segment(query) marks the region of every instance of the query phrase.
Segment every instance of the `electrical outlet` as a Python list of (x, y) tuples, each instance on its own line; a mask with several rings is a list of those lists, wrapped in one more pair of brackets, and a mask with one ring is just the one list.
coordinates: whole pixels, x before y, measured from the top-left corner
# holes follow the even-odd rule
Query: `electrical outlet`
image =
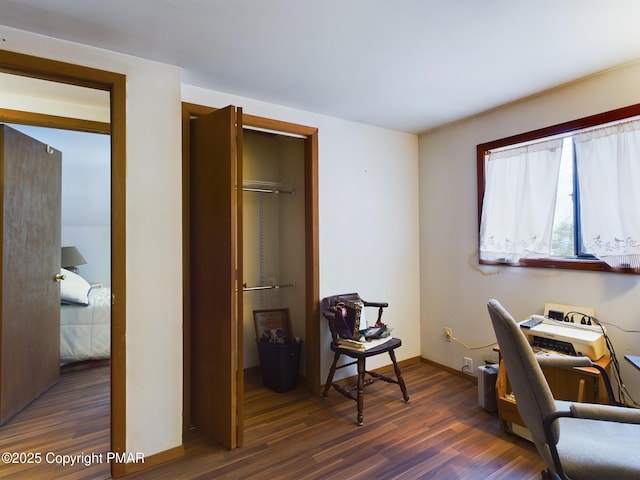
[(450, 342), (452, 341), (453, 334), (452, 333), (452, 329), (448, 327), (444, 327), (444, 334), (445, 336), (447, 341)]
[(469, 374), (473, 374), (473, 359), (469, 357), (463, 357), (463, 370), (464, 372)]

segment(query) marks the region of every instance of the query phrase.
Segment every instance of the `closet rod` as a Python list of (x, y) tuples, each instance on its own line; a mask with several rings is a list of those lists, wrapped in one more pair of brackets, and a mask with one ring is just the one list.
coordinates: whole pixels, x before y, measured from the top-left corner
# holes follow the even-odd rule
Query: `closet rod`
[(248, 287), (245, 284), (243, 287), (243, 291), (255, 291), (259, 290), (276, 289), (288, 287), (295, 287), (295, 283), (288, 283), (290, 284), (274, 285), (267, 285)]
[(283, 194), (288, 194), (292, 195), (296, 192), (293, 190), (288, 190), (270, 189), (266, 188), (248, 187), (243, 187), (243, 191), (252, 192), (262, 193)]

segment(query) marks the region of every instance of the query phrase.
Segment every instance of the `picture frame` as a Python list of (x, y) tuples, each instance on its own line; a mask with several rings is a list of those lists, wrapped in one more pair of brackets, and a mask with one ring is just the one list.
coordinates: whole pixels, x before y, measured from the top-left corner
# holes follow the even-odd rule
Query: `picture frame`
[(280, 308), (276, 309), (253, 310), (254, 323), (257, 341), (265, 343), (280, 344), (290, 344), (294, 343), (291, 325), (290, 314), (289, 308)]

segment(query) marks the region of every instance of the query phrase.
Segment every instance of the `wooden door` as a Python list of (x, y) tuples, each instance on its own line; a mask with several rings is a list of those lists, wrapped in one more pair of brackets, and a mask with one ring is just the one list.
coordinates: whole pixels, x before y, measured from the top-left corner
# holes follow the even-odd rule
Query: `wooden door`
[(60, 273), (61, 227), (61, 153), (5, 125), (0, 125), (0, 171), (2, 178), (1, 212), (2, 238), (1, 312), (0, 333), (0, 423), (3, 423), (53, 384), (59, 377), (60, 341), (60, 288), (54, 277)]
[(241, 229), (242, 191), (241, 184), (242, 114), (240, 109), (230, 106), (191, 120), (190, 130), (189, 217), (191, 348), (191, 421), (194, 427), (229, 448), (240, 446), (242, 442), (243, 367), (242, 362), (242, 300), (242, 233)]

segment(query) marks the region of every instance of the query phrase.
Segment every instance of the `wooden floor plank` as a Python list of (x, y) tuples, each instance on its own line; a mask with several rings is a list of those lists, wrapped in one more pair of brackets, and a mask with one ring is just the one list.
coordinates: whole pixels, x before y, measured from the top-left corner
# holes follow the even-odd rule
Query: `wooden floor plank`
[[(41, 455), (38, 463), (0, 463), (0, 478), (46, 480), (54, 479), (93, 480), (110, 478), (110, 467), (108, 463), (100, 463), (94, 462), (87, 466), (82, 463), (72, 466), (64, 466), (59, 464), (62, 455), (74, 456), (93, 453), (103, 453), (105, 458), (110, 444), (110, 370), (109, 365), (63, 373), (58, 382), (0, 428), (0, 452), (37, 453)], [(38, 462), (37, 458), (29, 459)]]
[(300, 387), (292, 392), (279, 393), (263, 388), (255, 377), (246, 375), (245, 400), (245, 446), (229, 452), (198, 436), (196, 431), (186, 444), (186, 457), (164, 466), (128, 477), (135, 480), (158, 479), (305, 479), (412, 479), (465, 480), (538, 479), (544, 466), (533, 445), (520, 438), (500, 431), (497, 415), (485, 411), (478, 405), (476, 385), (469, 380), (426, 364), (416, 364), (402, 369), (412, 402), (404, 404), (397, 386), (378, 382), (367, 388), (365, 396), (365, 425), (355, 426), (356, 404), (332, 390), (326, 400), (310, 395)]
[[(185, 439), (185, 456), (170, 463), (125, 477), (132, 480), (279, 479), (311, 480), (326, 479), (408, 479), (469, 480), (538, 479), (544, 466), (533, 445), (520, 438), (500, 431), (497, 415), (484, 410), (478, 405), (476, 383), (430, 365), (421, 363), (404, 367), (403, 373), (411, 399), (409, 404), (404, 403), (398, 386), (378, 382), (368, 387), (365, 394), (365, 424), (359, 428), (355, 423), (356, 404), (332, 390), (326, 399), (311, 395), (301, 387), (287, 393), (277, 393), (263, 387), (256, 372), (246, 374), (245, 397), (245, 446), (230, 451), (202, 437), (196, 430)], [(0, 430), (0, 451), (56, 451), (60, 453), (106, 453), (109, 443), (109, 367), (63, 375), (61, 381)], [(69, 480), (102, 479), (109, 477), (109, 465), (94, 465), (87, 467), (0, 465), (0, 477), (31, 480), (61, 478)]]

